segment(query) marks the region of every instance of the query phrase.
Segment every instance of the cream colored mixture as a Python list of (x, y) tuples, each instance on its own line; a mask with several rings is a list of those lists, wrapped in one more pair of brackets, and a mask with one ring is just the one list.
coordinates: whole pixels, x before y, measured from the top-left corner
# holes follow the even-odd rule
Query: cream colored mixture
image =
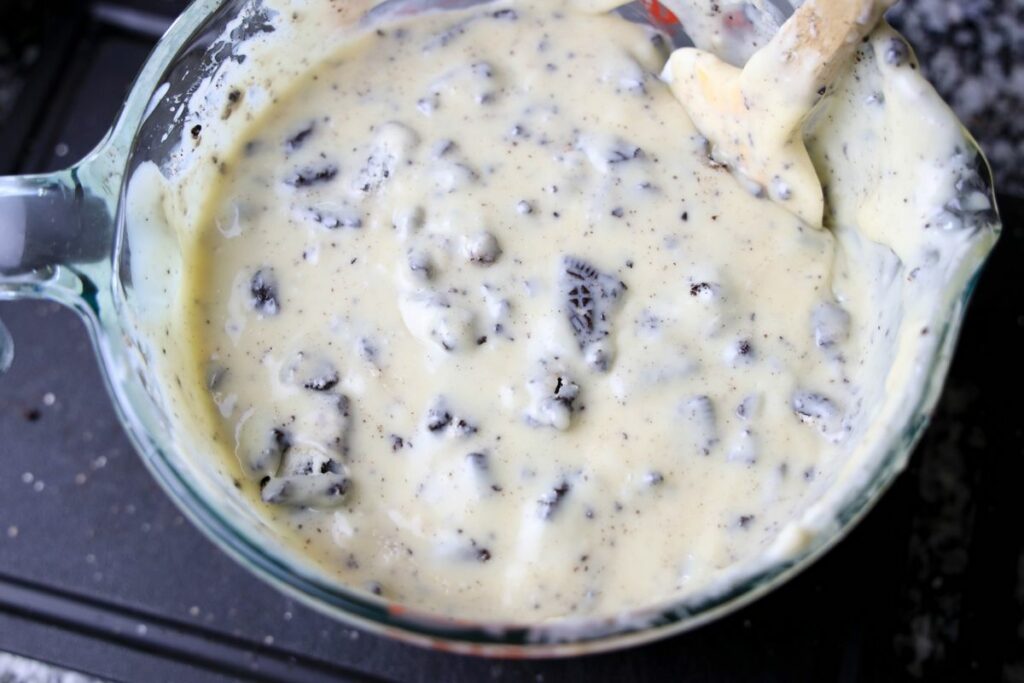
[[(327, 1), (302, 3), (275, 16), (290, 48), (267, 56), (253, 78), (209, 95), (183, 143), (207, 172), (200, 188), (147, 164), (137, 173), (129, 199), (140, 206), (159, 193), (183, 248), (182, 331), (193, 355), (180, 374), (206, 384), (193, 408), (233, 480), (280, 536), (340, 581), (437, 614), (520, 621), (611, 613), (696, 592), (794, 539), (793, 524), (824, 497), (884, 421), (885, 396), (909, 378), (927, 327), (914, 327), (915, 309), (884, 294), (894, 283), (932, 277), (927, 312), (937, 305), (936, 283), (956, 267), (967, 240), (963, 215), (992, 208), (975, 196), (954, 210), (935, 198), (962, 196), (971, 161), (956, 121), (929, 89), (902, 40), (884, 25), (862, 44), (881, 7), (869, 2), (833, 48), (841, 56), (816, 68), (796, 69), (793, 21), (741, 71), (695, 48), (675, 53), (651, 29), (560, 1), (524, 0), (389, 20), (338, 36), (326, 30), (339, 10)], [(912, 119), (924, 115), (935, 120), (917, 132)], [(214, 131), (231, 121), (231, 143)], [(297, 35), (318, 45), (304, 52)]]

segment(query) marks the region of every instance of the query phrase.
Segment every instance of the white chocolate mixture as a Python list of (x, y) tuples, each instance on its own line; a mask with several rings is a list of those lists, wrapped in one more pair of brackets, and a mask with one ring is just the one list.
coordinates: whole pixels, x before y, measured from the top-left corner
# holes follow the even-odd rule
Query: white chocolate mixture
[[(914, 325), (938, 306), (938, 284), (956, 268), (971, 237), (963, 216), (992, 209), (970, 193), (971, 159), (957, 123), (919, 75), (903, 40), (883, 25), (863, 45), (847, 41), (863, 74), (850, 78), (850, 56), (804, 78), (814, 99), (785, 114), (751, 93), (772, 94), (772, 45), (755, 55), (761, 85), (719, 97), (741, 77), (738, 69), (694, 49), (670, 55), (664, 40), (645, 27), (560, 2), (523, 0), (389, 21), (306, 53), (296, 47), (267, 56), (251, 82), (220, 88), (216, 117), (198, 118), (183, 144), (200, 160), (168, 180), (151, 164), (137, 171), (128, 200), (142, 207), (155, 195), (178, 234), (184, 262), (177, 331), (190, 341), (181, 375), (207, 387), (192, 409), (231, 478), (280, 537), (341, 582), (438, 614), (517, 621), (608, 614), (693, 593), (793, 541), (793, 522), (808, 514), (888, 429), (885, 380), (912, 383), (929, 329)], [(297, 3), (277, 16), (285, 36), (323, 37), (338, 9), (325, 1)], [(797, 136), (737, 136), (745, 124), (759, 132), (759, 110), (787, 121)], [(892, 284), (928, 279), (930, 299), (909, 306)], [(800, 135), (807, 111), (824, 95), (805, 137)], [(932, 127), (912, 131), (923, 105)], [(942, 198), (965, 197), (967, 204), (950, 209)]]

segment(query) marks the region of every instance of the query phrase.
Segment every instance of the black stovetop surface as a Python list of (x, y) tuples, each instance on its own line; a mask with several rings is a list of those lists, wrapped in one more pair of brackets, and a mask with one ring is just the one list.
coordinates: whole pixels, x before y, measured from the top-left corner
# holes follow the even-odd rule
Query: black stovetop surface
[[(941, 404), (907, 471), (851, 536), (802, 575), (752, 606), (692, 633), (624, 652), (572, 660), (540, 662), (487, 661), (419, 650), (343, 626), (304, 608), (252, 578), (191, 527), (149, 476), (122, 432), (104, 389), (84, 328), (71, 312), (46, 302), (5, 303), (0, 310), (18, 345), (14, 367), (0, 379), (0, 648), (108, 678), (127, 681), (316, 680), (330, 679), (571, 681), (682, 680), (991, 680), (1024, 678), (1024, 492), (1021, 380), (1024, 375), (1024, 307), (1019, 264), (1024, 263), (1024, 202), (1007, 195), (1001, 199), (1006, 229), (977, 290)], [(108, 128), (134, 75), (155, 43), (155, 31), (186, 4), (179, 0), (119, 0), (112, 2), (0, 0), (0, 37), (10, 33), (11, 12), (36, 5), (18, 16), (18, 38), (0, 43), (0, 174), (58, 169), (86, 153)]]

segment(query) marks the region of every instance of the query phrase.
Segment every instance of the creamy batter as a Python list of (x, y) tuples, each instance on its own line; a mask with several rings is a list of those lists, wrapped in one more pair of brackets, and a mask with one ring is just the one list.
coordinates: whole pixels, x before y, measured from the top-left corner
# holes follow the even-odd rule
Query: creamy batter
[[(980, 203), (943, 214), (916, 193), (949, 193), (970, 174), (958, 127), (921, 79), (903, 40), (883, 26), (864, 44), (847, 43), (872, 79), (848, 78), (849, 58), (804, 78), (813, 95), (795, 112), (750, 99), (728, 119), (697, 98), (740, 79), (740, 70), (695, 49), (670, 56), (665, 41), (650, 29), (562, 2), (523, 0), (388, 21), (356, 32), (315, 58), (285, 52), (268, 62), (252, 87), (223, 87), (217, 115), (233, 126), (232, 144), (209, 152), (211, 125), (198, 116), (183, 144), (212, 167), (198, 202), (165, 199), (193, 230), (184, 247), (183, 322), (192, 358), (182, 372), (206, 386), (196, 407), (228, 473), (281, 537), (342, 582), (437, 614), (520, 621), (611, 613), (699, 591), (729, 571), (762, 557), (826, 494), (872, 432), (903, 344), (894, 334), (901, 305), (881, 306), (887, 283), (959, 257), (945, 244), (965, 241), (955, 219), (991, 208)], [(945, 134), (923, 153), (917, 136), (894, 146), (888, 164), (858, 162), (858, 150), (883, 144), (921, 100), (932, 106)], [(333, 2), (303, 3), (285, 20), (293, 35), (313, 35), (337, 13)], [(136, 173), (134, 196), (173, 185), (150, 165)], [(898, 215), (867, 200), (890, 191), (906, 194), (907, 215)], [(910, 158), (933, 171), (932, 188), (899, 176)], [(758, 106), (787, 123), (795, 137), (767, 133)], [(750, 61), (771, 73), (772, 43)], [(830, 88), (805, 137), (804, 118)]]

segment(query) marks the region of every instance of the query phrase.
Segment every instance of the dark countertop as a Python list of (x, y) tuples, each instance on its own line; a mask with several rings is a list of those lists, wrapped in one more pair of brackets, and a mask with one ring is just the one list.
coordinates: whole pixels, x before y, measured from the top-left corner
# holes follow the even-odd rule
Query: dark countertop
[[(692, 633), (621, 653), (549, 662), (486, 661), (418, 650), (343, 626), (294, 603), (248, 575), (192, 528), (148, 475), (117, 423), (82, 325), (71, 312), (46, 302), (0, 303), (0, 315), (15, 337), (18, 352), (12, 370), (0, 379), (0, 648), (117, 680), (329, 679), (570, 681), (655, 679), (694, 680), (1024, 680), (1024, 536), (1016, 526), (1023, 517), (1024, 436), (1018, 378), (1024, 376), (1024, 305), (1019, 268), (1024, 259), (1024, 199), (1002, 196), (1006, 229), (977, 290), (941, 404), (907, 471), (851, 536), (801, 576), (748, 608)], [(178, 0), (96, 2), (90, 15), (83, 2), (51, 0), (41, 30), (25, 39), (44, 46), (32, 66), (17, 69), (33, 78), (4, 104), (4, 53), (0, 43), (0, 173), (57, 169), (85, 153), (106, 129), (154, 39), (145, 33), (182, 7)], [(918, 45), (926, 71), (956, 99), (980, 77), (988, 105), (969, 99), (957, 104), (990, 149), (1020, 150), (1024, 80), (1018, 75), (1024, 22), (1011, 29), (998, 3), (985, 0), (917, 0), (896, 15)], [(993, 158), (1005, 189), (1022, 192), (1018, 165)], [(1000, 49), (982, 47), (978, 25), (995, 22), (1006, 36)], [(123, 5), (156, 13), (148, 15), (116, 14)], [(996, 53), (996, 67), (977, 55)]]

